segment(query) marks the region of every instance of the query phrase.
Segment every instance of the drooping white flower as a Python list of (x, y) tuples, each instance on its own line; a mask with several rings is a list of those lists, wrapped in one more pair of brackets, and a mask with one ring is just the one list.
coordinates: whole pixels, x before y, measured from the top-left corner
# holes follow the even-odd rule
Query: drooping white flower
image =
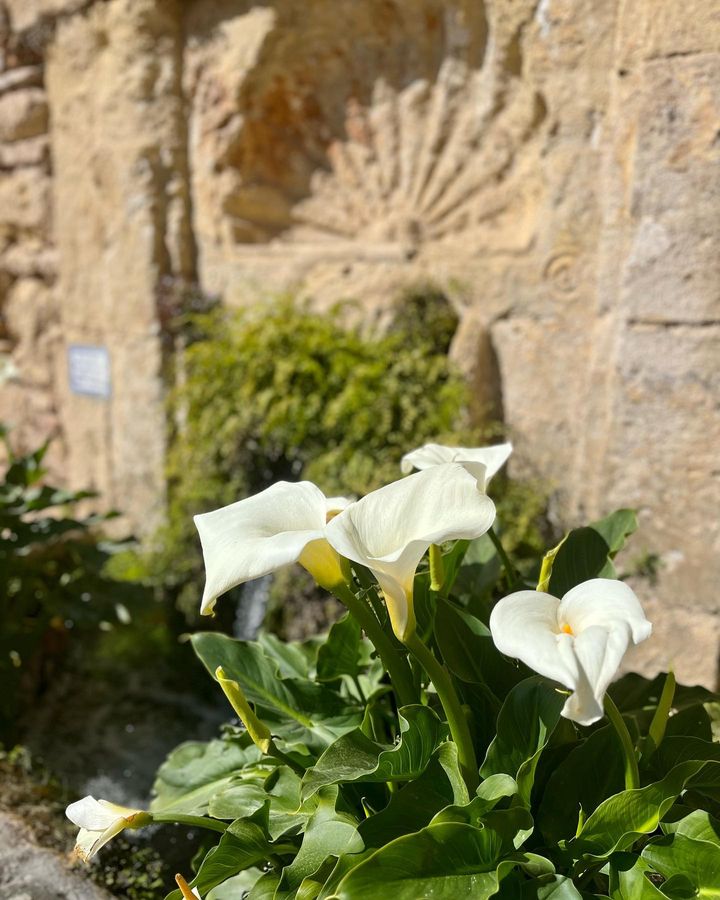
[(618, 580), (596, 578), (575, 586), (560, 600), (546, 593), (530, 590), (517, 592), (499, 601), (491, 613), (490, 628), (494, 643), (502, 654), (519, 659), (537, 672), (560, 683), (572, 691), (562, 711), (562, 715), (582, 725), (589, 725), (602, 717), (604, 695), (630, 645), (640, 643), (651, 635), (652, 626), (645, 616), (638, 598), (628, 585)]
[(324, 539), (326, 521), (351, 502), (341, 497), (327, 498), (319, 488), (310, 482), (291, 483), (282, 481), (255, 495), (211, 512), (195, 516), (194, 520), (201, 539), (206, 572), (206, 581), (201, 607), (201, 614), (210, 614), (218, 597), (235, 586), (268, 574), (284, 566), (298, 561), (305, 566), (322, 586), (329, 587), (341, 580), (340, 561)]
[(405, 474), (409, 473), (414, 469), (423, 470), (433, 466), (450, 462), (465, 463), (482, 463), (486, 468), (486, 475), (485, 486), (507, 461), (512, 452), (512, 444), (508, 443), (476, 448), (449, 447), (434, 443), (429, 443), (404, 455), (401, 461), (401, 471)]
[(91, 796), (87, 796), (69, 805), (66, 810), (66, 816), (80, 828), (76, 841), (75, 852), (80, 858), (87, 862), (110, 840), (125, 829), (143, 827), (152, 821), (151, 815), (143, 810), (128, 808), (103, 800), (96, 800)]
[(495, 519), (495, 505), (484, 492), (485, 466), (475, 463), (464, 465), (453, 463), (433, 467), (382, 487), (349, 506), (329, 522), (326, 529), (327, 539), (339, 554), (370, 569), (375, 576), (385, 597), (393, 630), (402, 641), (414, 633), (413, 580), (418, 564), (430, 545), (457, 539), (473, 539), (487, 532)]

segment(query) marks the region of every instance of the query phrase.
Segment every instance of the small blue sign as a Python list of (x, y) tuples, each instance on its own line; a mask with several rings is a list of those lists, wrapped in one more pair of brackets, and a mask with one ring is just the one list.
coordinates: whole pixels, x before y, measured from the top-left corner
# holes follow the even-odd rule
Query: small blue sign
[(102, 346), (82, 345), (69, 345), (68, 350), (68, 365), (70, 389), (75, 394), (91, 396), (102, 398), (109, 398), (111, 394), (111, 382), (110, 357), (107, 348)]

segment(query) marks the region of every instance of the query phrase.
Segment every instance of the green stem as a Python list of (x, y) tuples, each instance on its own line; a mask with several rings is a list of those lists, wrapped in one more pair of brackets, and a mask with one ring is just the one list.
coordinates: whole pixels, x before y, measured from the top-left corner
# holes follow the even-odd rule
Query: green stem
[(604, 707), (607, 717), (615, 729), (621, 744), (625, 761), (625, 784), (626, 790), (634, 790), (640, 788), (640, 779), (636, 752), (628, 730), (620, 711), (607, 693), (604, 702)]
[(383, 604), (377, 593), (377, 586), (370, 572), (365, 567), (358, 565), (354, 565), (353, 570), (358, 582), (366, 593), (366, 598), (376, 617), (380, 621), (382, 621)]
[(230, 823), (222, 822), (218, 820), (207, 817), (169, 813), (152, 813), (152, 821), (158, 823), (167, 823), (180, 824), (195, 827), (199, 827), (220, 832), (224, 832)]
[(415, 655), (432, 681), (444, 710), (453, 740), (457, 747), (460, 767), (470, 795), (473, 795), (479, 783), (479, 772), (471, 735), (466, 718), (450, 676), (446, 669), (436, 658), (431, 651), (422, 641), (416, 633), (406, 640), (407, 646)]
[(271, 740), (267, 751), (267, 755), (285, 764), (293, 771), (302, 778), (306, 774), (306, 769), (282, 751), (275, 745), (274, 741)]
[(339, 586), (335, 591), (338, 597), (348, 608), (375, 647), (389, 676), (397, 696), (399, 706), (411, 705), (416, 702), (415, 694), (411, 670), (407, 661), (382, 628), (378, 620), (364, 601), (356, 597), (349, 587), (343, 588)]
[(365, 706), (367, 705), (367, 700), (361, 686), (359, 679), (357, 675), (353, 675), (352, 680), (356, 690), (361, 703)]
[(499, 537), (492, 527), (487, 533), (497, 552), (507, 576), (509, 584), (513, 584), (519, 581), (519, 574), (510, 560), (503, 546)]

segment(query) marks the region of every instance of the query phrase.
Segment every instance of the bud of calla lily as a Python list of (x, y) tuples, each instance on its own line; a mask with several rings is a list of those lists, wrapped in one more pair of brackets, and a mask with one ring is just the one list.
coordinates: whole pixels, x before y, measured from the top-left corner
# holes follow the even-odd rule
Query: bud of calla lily
[(490, 628), (494, 643), (502, 654), (519, 659), (540, 674), (558, 682), (573, 691), (562, 711), (562, 715), (582, 725), (589, 725), (602, 718), (605, 693), (630, 645), (639, 643), (650, 636), (653, 627), (646, 618), (637, 597), (630, 587), (621, 581), (598, 578), (579, 584), (566, 593), (561, 600), (542, 592), (521, 590), (497, 602), (490, 616)]
[(419, 448), (404, 455), (401, 461), (401, 471), (405, 474), (410, 473), (413, 469), (422, 470), (449, 462), (463, 463), (482, 463), (486, 469), (484, 488), (491, 479), (507, 461), (512, 452), (512, 443), (505, 443), (487, 447), (473, 448), (449, 447), (433, 443), (428, 443)]
[(87, 796), (69, 805), (66, 810), (66, 816), (80, 828), (75, 847), (75, 853), (84, 861), (89, 861), (102, 847), (123, 830), (144, 827), (152, 822), (152, 816), (145, 811), (116, 805), (104, 800), (96, 800), (91, 796)]
[(384, 595), (394, 632), (401, 641), (408, 639), (416, 631), (413, 607), (413, 580), (418, 564), (430, 545), (458, 539), (474, 539), (488, 531), (495, 519), (495, 505), (484, 492), (485, 468), (481, 463), (438, 465), (382, 487), (349, 506), (328, 523), (326, 533), (328, 542), (341, 556), (368, 567), (376, 578)]
[(244, 694), (238, 682), (228, 678), (223, 668), (220, 666), (216, 668), (215, 676), (234, 710), (243, 723), (254, 744), (260, 749), (262, 753), (267, 754), (271, 745), (272, 735), (269, 729), (256, 715)]
[(325, 540), (325, 527), (328, 519), (351, 502), (341, 497), (326, 498), (320, 489), (310, 482), (278, 482), (260, 493), (230, 505), (194, 518), (202, 544), (206, 573), (206, 583), (201, 606), (201, 614), (210, 614), (218, 597), (232, 588), (295, 562), (300, 562), (323, 588), (330, 590), (346, 581), (343, 562)]

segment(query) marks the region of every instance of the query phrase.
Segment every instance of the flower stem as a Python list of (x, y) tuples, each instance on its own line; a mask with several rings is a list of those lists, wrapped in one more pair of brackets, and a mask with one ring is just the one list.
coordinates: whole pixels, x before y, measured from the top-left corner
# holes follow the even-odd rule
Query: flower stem
[(436, 690), (444, 710), (453, 740), (457, 746), (459, 762), (463, 777), (472, 797), (479, 782), (478, 766), (472, 740), (467, 721), (450, 676), (446, 669), (436, 658), (415, 632), (405, 643), (425, 669)]
[(510, 560), (503, 546), (499, 537), (492, 526), (487, 533), (499, 556), (506, 574), (509, 584), (512, 585), (519, 581), (519, 574)]
[(179, 814), (170, 812), (166, 813), (151, 813), (153, 822), (179, 824), (195, 827), (199, 827), (220, 832), (224, 832), (227, 828), (229, 823), (208, 817)]
[(278, 748), (271, 739), (267, 752), (267, 755), (286, 765), (300, 777), (305, 775), (306, 769)]
[(604, 701), (604, 707), (607, 717), (615, 729), (621, 744), (625, 761), (625, 784), (626, 790), (634, 790), (640, 788), (640, 779), (636, 752), (630, 735), (621, 713), (610, 696), (606, 693)]
[(336, 595), (348, 608), (375, 647), (389, 676), (397, 696), (398, 706), (414, 704), (416, 700), (412, 674), (407, 660), (385, 632), (370, 608), (347, 587), (337, 586), (335, 590)]

